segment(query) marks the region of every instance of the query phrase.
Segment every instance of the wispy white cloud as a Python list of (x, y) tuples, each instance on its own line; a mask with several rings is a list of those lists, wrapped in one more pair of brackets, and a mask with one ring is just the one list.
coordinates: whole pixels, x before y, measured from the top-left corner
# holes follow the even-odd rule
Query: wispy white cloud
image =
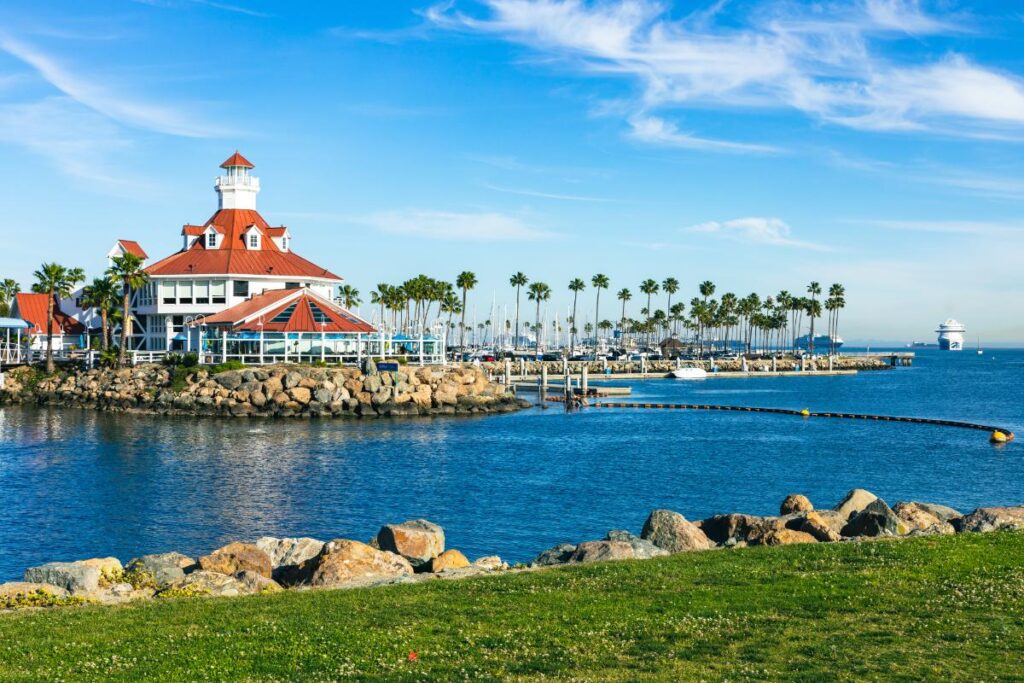
[(552, 237), (551, 233), (535, 228), (516, 216), (493, 212), (467, 213), (417, 209), (382, 211), (359, 219), (358, 222), (372, 226), (384, 232), (428, 239), (481, 242), (537, 240)]
[(965, 170), (932, 163), (906, 163), (852, 156), (830, 149), (827, 154), (830, 162), (836, 166), (900, 180), (929, 185), (936, 185), (960, 190), (966, 194), (1013, 201), (1024, 200), (1024, 180), (1019, 179), (1022, 172), (1017, 168), (989, 168), (984, 173)]
[(130, 0), (134, 3), (164, 8), (177, 8), (191, 4), (210, 7), (216, 9), (232, 13), (258, 18), (268, 18), (274, 16), (268, 13), (252, 9), (241, 4), (237, 4), (221, 2), (214, 0)]
[(89, 78), (81, 76), (63, 67), (55, 59), (32, 46), (4, 34), (0, 34), (0, 49), (28, 65), (53, 87), (86, 107), (123, 124), (167, 134), (189, 137), (210, 137), (220, 132), (216, 128), (196, 121), (176, 109), (142, 102), (119, 94)]
[(765, 217), (748, 217), (722, 221), (711, 221), (698, 224), (685, 228), (687, 232), (714, 234), (745, 243), (798, 248), (820, 251), (833, 251), (830, 247), (815, 243), (794, 239), (789, 225), (779, 218)]
[(769, 145), (753, 144), (706, 138), (680, 131), (676, 125), (656, 116), (638, 115), (630, 118), (629, 123), (631, 129), (628, 135), (633, 139), (644, 142), (686, 149), (727, 152), (748, 153), (777, 153), (783, 151), (779, 148)]
[(505, 187), (487, 183), (483, 183), (483, 187), (498, 192), (547, 199), (566, 201), (583, 202), (596, 202), (601, 203), (622, 201), (614, 198), (581, 195), (556, 193), (526, 189)]
[(63, 96), (54, 96), (35, 102), (0, 105), (0, 142), (24, 148), (47, 159), (58, 171), (88, 183), (97, 189), (114, 194), (123, 194), (141, 187), (138, 177), (121, 173), (109, 162), (110, 156), (129, 149), (131, 144), (122, 134), (118, 126), (102, 116), (85, 108), (70, 98)]
[(981, 66), (964, 54), (948, 53), (936, 60), (911, 51), (897, 58), (886, 50), (890, 42), (911, 35), (919, 38), (960, 33), (971, 28), (969, 16), (930, 13), (916, 0), (861, 0), (857, 2), (792, 3), (760, 2), (731, 9), (727, 22), (721, 2), (678, 19), (673, 17), (668, 4), (654, 0), (623, 0), (619, 2), (585, 2), (581, 0), (479, 0), (485, 11), (469, 13), (445, 4), (423, 14), (433, 24), (444, 29), (498, 36), (530, 47), (588, 75), (613, 76), (631, 80), (641, 87), (625, 118), (631, 122), (630, 136), (652, 143), (707, 151), (762, 152), (767, 145), (711, 139), (696, 133), (681, 132), (658, 111), (681, 107), (790, 108), (831, 123), (862, 130), (931, 131), (970, 136), (1024, 128), (1024, 82), (1018, 76)]

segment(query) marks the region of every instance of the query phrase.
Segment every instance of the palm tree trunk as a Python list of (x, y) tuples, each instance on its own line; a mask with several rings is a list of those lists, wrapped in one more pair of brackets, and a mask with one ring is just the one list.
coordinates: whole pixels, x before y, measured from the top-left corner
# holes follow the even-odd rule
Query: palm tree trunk
[(518, 350), (518, 345), (520, 334), (520, 286), (517, 286), (516, 291), (516, 306), (515, 321), (516, 319), (513, 343), (514, 347), (514, 350)]
[(130, 323), (130, 291), (126, 283), (123, 284), (124, 288), (122, 306), (121, 339), (121, 343), (118, 356), (118, 367), (124, 367), (125, 363), (128, 338), (128, 330)]
[(577, 320), (576, 321), (577, 309), (577, 302), (578, 292), (574, 291), (572, 322), (570, 326), (570, 357), (573, 355), (576, 336)]
[(48, 298), (47, 319), (48, 317), (47, 335), (46, 370), (48, 374), (52, 374), (55, 370), (52, 352), (52, 345), (54, 314), (54, 304), (53, 295), (51, 291)]
[(596, 296), (595, 313), (594, 332), (595, 336), (594, 341), (594, 352), (597, 353), (598, 339), (599, 307), (601, 287), (597, 287)]
[(108, 314), (105, 308), (101, 310), (101, 347), (104, 352), (108, 351), (109, 347), (108, 342)]

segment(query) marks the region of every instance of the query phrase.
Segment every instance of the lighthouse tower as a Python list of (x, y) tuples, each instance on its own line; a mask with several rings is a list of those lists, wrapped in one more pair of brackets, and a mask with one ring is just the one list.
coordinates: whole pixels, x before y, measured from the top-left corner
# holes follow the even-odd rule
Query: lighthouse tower
[(218, 177), (215, 182), (215, 189), (218, 195), (218, 209), (233, 209), (256, 210), (256, 196), (260, 189), (259, 179), (249, 173), (255, 166), (237, 151), (219, 166), (225, 170), (225, 174)]

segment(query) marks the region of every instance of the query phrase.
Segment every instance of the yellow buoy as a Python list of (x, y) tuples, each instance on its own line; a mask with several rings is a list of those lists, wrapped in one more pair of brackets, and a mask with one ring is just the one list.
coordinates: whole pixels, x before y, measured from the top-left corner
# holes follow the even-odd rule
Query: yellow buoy
[(801, 411), (801, 415), (805, 417), (806, 417), (810, 416), (810, 411), (806, 408)]
[(995, 443), (1007, 443), (1008, 439), (1007, 435), (1001, 431), (997, 430), (992, 432), (990, 438), (990, 442)]

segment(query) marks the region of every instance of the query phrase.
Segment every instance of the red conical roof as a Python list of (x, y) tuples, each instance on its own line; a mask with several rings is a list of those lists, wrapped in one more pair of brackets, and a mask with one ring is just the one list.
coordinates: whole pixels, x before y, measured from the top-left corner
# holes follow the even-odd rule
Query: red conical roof
[(221, 168), (238, 167), (254, 168), (254, 165), (244, 157), (236, 150), (234, 154), (220, 165)]

